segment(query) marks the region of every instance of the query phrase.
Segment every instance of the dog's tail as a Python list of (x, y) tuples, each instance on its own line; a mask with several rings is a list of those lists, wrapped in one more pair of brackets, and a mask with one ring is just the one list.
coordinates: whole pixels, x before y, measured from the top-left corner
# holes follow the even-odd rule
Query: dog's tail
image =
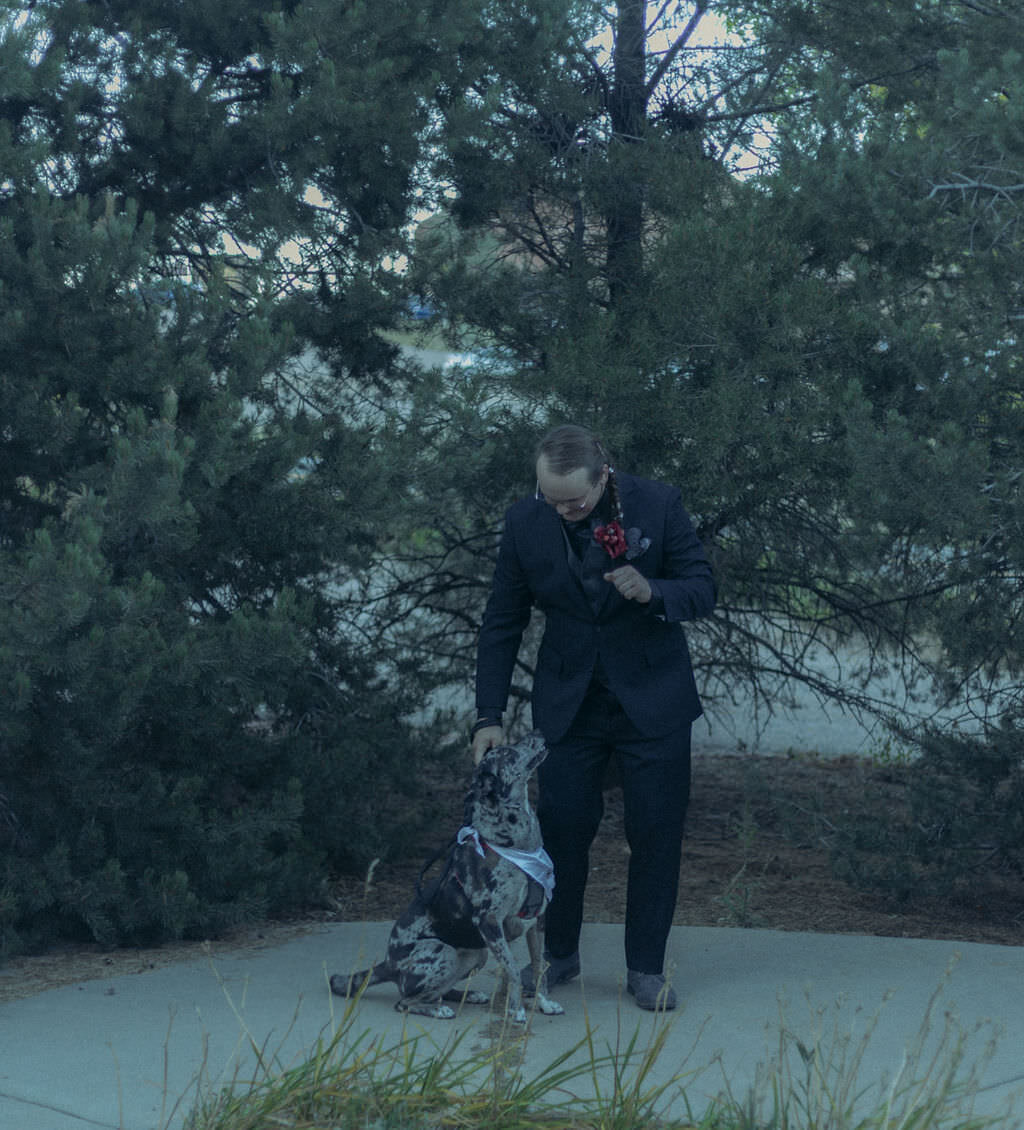
[(332, 975), (329, 982), (331, 991), (334, 995), (348, 998), (356, 995), (364, 988), (394, 979), (386, 962), (381, 962), (370, 969), (344, 974), (338, 974)]

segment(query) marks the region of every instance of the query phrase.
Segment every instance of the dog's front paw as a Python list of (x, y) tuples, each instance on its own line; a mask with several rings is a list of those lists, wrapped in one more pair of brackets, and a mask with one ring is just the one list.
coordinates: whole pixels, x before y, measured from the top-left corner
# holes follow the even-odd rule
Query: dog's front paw
[(535, 1000), (536, 1006), (543, 1015), (563, 1015), (565, 1010), (559, 1003), (548, 998), (542, 994), (537, 994)]
[(528, 1018), (526, 1010), (524, 1007), (519, 1007), (510, 1013), (510, 1018), (513, 1023), (525, 1025)]
[(395, 1004), (396, 1011), (411, 1013), (437, 1019), (453, 1019), (456, 1015), (456, 1011), (447, 1005), (438, 1003), (424, 1003), (406, 1002), (401, 1000)]
[(488, 1005), (491, 999), (489, 994), (476, 990), (467, 990), (461, 997), (466, 1003), (476, 1005)]

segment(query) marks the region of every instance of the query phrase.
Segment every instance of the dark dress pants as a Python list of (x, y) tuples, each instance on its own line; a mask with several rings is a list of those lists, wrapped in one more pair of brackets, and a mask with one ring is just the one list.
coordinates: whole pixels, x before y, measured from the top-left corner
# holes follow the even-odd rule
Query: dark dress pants
[(625, 935), (626, 968), (643, 973), (661, 973), (676, 903), (684, 822), (690, 787), (690, 723), (657, 739), (644, 737), (630, 721), (615, 697), (605, 688), (593, 683), (567, 735), (551, 745), (539, 771), (538, 813), (544, 845), (554, 863), (555, 889), (545, 917), (545, 945), (551, 956), (566, 957), (578, 950), (591, 845), (604, 812), (603, 785), (611, 757), (615, 758), (623, 790), (625, 833), (630, 850)]

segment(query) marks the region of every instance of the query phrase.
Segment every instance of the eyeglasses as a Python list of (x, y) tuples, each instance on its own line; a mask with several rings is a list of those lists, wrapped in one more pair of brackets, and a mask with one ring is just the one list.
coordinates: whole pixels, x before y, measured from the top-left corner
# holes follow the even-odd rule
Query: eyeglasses
[(538, 480), (535, 491), (535, 499), (543, 502), (557, 510), (569, 514), (578, 513), (586, 508), (595, 488), (600, 484), (600, 479), (597, 483), (593, 484), (586, 494), (579, 499), (559, 500), (549, 499), (541, 492)]

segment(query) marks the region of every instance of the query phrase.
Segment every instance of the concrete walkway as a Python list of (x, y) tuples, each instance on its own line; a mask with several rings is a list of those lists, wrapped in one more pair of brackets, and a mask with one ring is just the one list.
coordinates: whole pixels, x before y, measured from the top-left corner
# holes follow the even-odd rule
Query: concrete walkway
[[(901, 1091), (928, 1069), (932, 1056), (963, 1051), (962, 1076), (977, 1067), (975, 1113), (1001, 1115), (1005, 1127), (1024, 1125), (1024, 948), (930, 941), (717, 928), (675, 928), (668, 955), (681, 1007), (667, 1017), (641, 1012), (622, 990), (621, 926), (587, 925), (582, 942), (583, 977), (552, 994), (566, 1007), (564, 1017), (533, 1016), (522, 1051), (524, 1076), (533, 1078), (590, 1032), (597, 1057), (620, 1053), (634, 1035), (642, 1052), (667, 1024), (666, 1044), (644, 1083), (649, 1088), (671, 1081), (659, 1106), (667, 1114), (701, 1113), (725, 1090), (743, 1099), (773, 1064), (821, 1089), (816, 1065), (844, 1066), (865, 1111), (878, 1104), (888, 1084)], [(389, 922), (330, 925), (269, 950), (250, 951), (64, 987), (0, 1005), (0, 1129), (5, 1130), (163, 1130), (181, 1125), (198, 1092), (257, 1075), (253, 1048), (282, 1069), (300, 1063), (344, 1021), (345, 1002), (329, 996), (327, 975), (365, 966), (382, 954)], [(350, 1038), (378, 1037), (388, 1044), (418, 1036), (417, 1056), (429, 1056), (459, 1040), (460, 1054), (488, 1049), (502, 1025), (486, 1008), (466, 1006), (453, 1022), (399, 1015), (394, 1009), (395, 986), (383, 985), (367, 990), (348, 1019)], [(575, 1093), (612, 1088), (610, 1061), (593, 1078), (574, 1080)], [(494, 983), (485, 971), (479, 987)]]

